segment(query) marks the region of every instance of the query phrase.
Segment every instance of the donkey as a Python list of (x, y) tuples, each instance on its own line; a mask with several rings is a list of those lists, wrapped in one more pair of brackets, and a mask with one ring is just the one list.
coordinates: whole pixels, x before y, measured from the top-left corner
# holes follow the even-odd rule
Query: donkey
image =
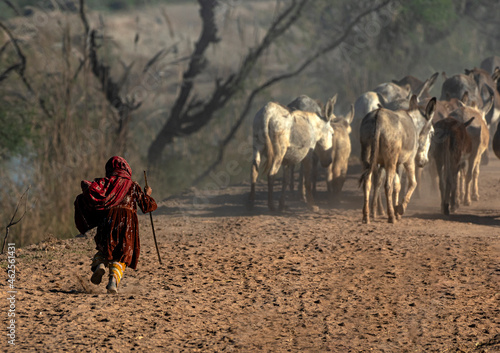
[(427, 80), (423, 82), (419, 79), (415, 77), (410, 75), (406, 76), (400, 80), (393, 80), (391, 81), (401, 87), (405, 87), (406, 85), (410, 85), (412, 92), (420, 92), (421, 99), (431, 99), (430, 91), (434, 85), (440, 73), (436, 72)]
[(311, 189), (311, 179), (313, 154), (315, 149), (323, 167), (327, 167), (332, 161), (331, 153), (333, 129), (329, 123), (333, 115), (333, 107), (336, 97), (327, 102), (325, 110), (326, 118), (314, 113), (297, 110), (293, 111), (286, 107), (277, 103), (269, 102), (257, 112), (253, 124), (253, 157), (251, 169), (251, 187), (248, 207), (253, 207), (255, 196), (255, 186), (258, 175), (258, 170), (262, 154), (267, 158), (264, 169), (268, 176), (268, 206), (271, 211), (275, 210), (273, 198), (273, 189), (275, 177), (283, 164), (283, 180), (281, 196), (279, 202), (279, 209), (283, 210), (285, 206), (285, 190), (288, 183), (289, 167), (301, 162), (303, 167), (306, 190), (306, 200), (309, 208), (315, 211), (319, 209), (314, 204)]
[[(346, 115), (333, 117), (331, 124), (335, 132), (332, 137), (332, 147), (331, 151), (332, 155), (332, 163), (326, 169), (326, 185), (330, 204), (334, 205), (339, 203), (339, 196), (345, 182), (347, 174), (349, 159), (351, 152), (351, 145), (350, 134), (352, 129), (350, 125), (354, 116), (354, 105), (351, 105), (350, 112)], [(316, 191), (317, 175), (313, 173), (313, 193)], [(317, 168), (317, 160), (316, 157), (313, 166), (315, 171)]]
[(483, 103), (478, 86), (474, 78), (473, 73), (465, 75), (466, 74), (458, 74), (451, 77), (446, 77), (443, 83), (441, 93), (440, 101), (447, 101), (453, 98), (461, 99), (467, 91), (470, 101), (474, 102), (480, 107), (482, 107)]
[(351, 127), (350, 125), (355, 114), (354, 105), (351, 105), (350, 113), (345, 116), (336, 118), (332, 120), (332, 126), (335, 132), (332, 142), (332, 161), (331, 165), (327, 170), (327, 189), (330, 195), (330, 199), (331, 203), (338, 203), (339, 199), (338, 198), (345, 182), (347, 173), (349, 159), (351, 152), (351, 143), (350, 139)]
[[(302, 111), (315, 113), (320, 116), (325, 116), (322, 105), (319, 101), (313, 99), (306, 95), (300, 95), (286, 106), (292, 110), (298, 110)], [(303, 168), (300, 168), (299, 177), (298, 188), (301, 197), (303, 201), (306, 201), (306, 197), (305, 186), (303, 180)], [(315, 153), (313, 156), (313, 169), (312, 173), (313, 187), (313, 195), (315, 192), (315, 186), (314, 182), (317, 177), (317, 168), (318, 158)], [(290, 173), (289, 186), (292, 193), (294, 192), (294, 184), (295, 168), (292, 164), (289, 169)], [(335, 105), (337, 97), (337, 93), (331, 100)]]
[(459, 178), (459, 172), (464, 161), (464, 156), (471, 153), (472, 149), (472, 144), (471, 139), (466, 129), (472, 122), (474, 117), (468, 120), (464, 123), (449, 117), (434, 123), (435, 134), (432, 140), (432, 156), (435, 161), (439, 179), (439, 187), (441, 195), (441, 212), (446, 215), (454, 212), (458, 207), (459, 203), (457, 191)]
[(381, 84), (376, 87), (373, 91), (382, 95), (385, 101), (390, 102), (401, 99), (405, 98), (412, 94), (411, 85), (407, 84), (403, 86), (399, 86), (399, 85), (393, 82), (387, 82)]
[(434, 85), (436, 80), (439, 75), (436, 73), (423, 82), (412, 76), (407, 76), (400, 80), (381, 84), (372, 91), (366, 92), (358, 97), (354, 104), (355, 114), (351, 124), (353, 130), (352, 139), (353, 153), (359, 155), (359, 146), (358, 141), (360, 140), (359, 129), (363, 119), (368, 113), (377, 109), (379, 105), (391, 110), (407, 109), (409, 100), (414, 93), (417, 97), (418, 101), (426, 100), (430, 99), (429, 92)]
[(486, 114), (485, 119), (488, 124), (492, 129), (496, 129), (496, 125), (497, 125), (500, 118), (500, 94), (497, 90), (497, 83), (498, 77), (494, 77), (488, 72), (482, 69), (475, 68), (471, 70), (465, 70), (466, 75), (472, 75), (478, 87), (484, 105), (489, 100), (490, 96), (493, 96), (493, 106), (491, 110)]
[(493, 106), (493, 99), (492, 95), (489, 100), (484, 104), (483, 108), (478, 108), (473, 105), (469, 107), (459, 101), (460, 107), (451, 113), (450, 117), (464, 123), (473, 117), (477, 118), (468, 125), (466, 130), (471, 139), (472, 148), (468, 158), (467, 172), (462, 171), (460, 187), (464, 205), (470, 205), (471, 199), (475, 201), (479, 200), (478, 181), (480, 169), (480, 165), (481, 157), (488, 147), (490, 133), (485, 120), (485, 116)]
[[(417, 96), (413, 95), (410, 101), (409, 110), (392, 111), (381, 107), (375, 111), (370, 113), (363, 119), (360, 130), (364, 171), (359, 182), (364, 184), (363, 223), (370, 223), (369, 214), (370, 210), (369, 203), (372, 179), (372, 175), (379, 165), (386, 170), (385, 190), (386, 194), (388, 219), (389, 223), (395, 223), (397, 218), (404, 213), (416, 186), (415, 169), (415, 163), (422, 168), (428, 161), (428, 153), (433, 132), (432, 120), (437, 99), (432, 98), (427, 105), (424, 114), (418, 109)], [(402, 203), (398, 205), (398, 200), (395, 200), (397, 205), (395, 213), (393, 199), (393, 191), (396, 196), (400, 189), (399, 177), (396, 172), (400, 165), (404, 166), (409, 182), (407, 191)]]

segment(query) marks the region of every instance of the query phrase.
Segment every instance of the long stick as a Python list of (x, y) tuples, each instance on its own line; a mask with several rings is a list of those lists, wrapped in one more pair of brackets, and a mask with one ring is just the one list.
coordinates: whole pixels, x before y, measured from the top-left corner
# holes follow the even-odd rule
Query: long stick
[[(154, 225), (153, 221), (152, 212), (149, 212), (153, 235), (154, 240), (157, 253), (160, 265), (162, 263), (159, 250), (158, 247), (156, 238)], [(147, 178), (146, 174), (146, 171), (144, 171), (145, 185), (146, 189), (148, 186)]]

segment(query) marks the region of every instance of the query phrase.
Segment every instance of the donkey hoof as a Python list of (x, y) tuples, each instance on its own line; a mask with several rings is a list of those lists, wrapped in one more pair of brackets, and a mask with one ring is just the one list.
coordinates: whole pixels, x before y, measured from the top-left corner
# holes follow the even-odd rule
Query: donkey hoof
[(400, 216), (401, 215), (403, 215), (405, 211), (403, 206), (400, 204), (395, 207), (395, 213)]
[(394, 224), (395, 222), (396, 224), (396, 217), (388, 217), (388, 223)]

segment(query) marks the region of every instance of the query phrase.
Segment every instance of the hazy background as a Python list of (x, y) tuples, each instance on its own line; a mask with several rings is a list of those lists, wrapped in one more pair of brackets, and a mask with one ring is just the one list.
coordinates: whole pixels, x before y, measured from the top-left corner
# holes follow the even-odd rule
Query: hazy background
[[(73, 224), (73, 202), (80, 189), (80, 180), (104, 176), (104, 163), (114, 154), (122, 154), (131, 164), (134, 179), (144, 185), (142, 170), (150, 169), (149, 180), (157, 200), (183, 192), (215, 159), (221, 143), (235, 123), (251, 90), (270, 77), (294, 70), (309, 55), (338, 37), (347, 24), (361, 12), (380, 2), (359, 0), (310, 1), (297, 21), (265, 51), (240, 89), (230, 100), (202, 129), (190, 135), (176, 137), (163, 152), (160, 163), (152, 167), (147, 161), (148, 149), (167, 119), (201, 30), (198, 1), (90, 0), (86, 1), (86, 12), (90, 25), (99, 35), (99, 59), (110, 67), (109, 75), (120, 87), (120, 96), (142, 103), (133, 111), (127, 126), (121, 126), (117, 112), (106, 98), (101, 84), (92, 73), (85, 55), (87, 40), (79, 13), (79, 2), (74, 0), (20, 0), (0, 2), (0, 20), (13, 36), (26, 59), (25, 71), (10, 70), (0, 82), (0, 224), (3, 229), (9, 222), (21, 195), (30, 184), (28, 213), (21, 223), (11, 228), (10, 239), (20, 246), (37, 241), (47, 236), (70, 237), (78, 233)], [(500, 6), (497, 1), (438, 0), (391, 1), (381, 10), (366, 17), (356, 26), (340, 47), (320, 57), (298, 76), (282, 81), (260, 93), (227, 148), (222, 163), (198, 186), (198, 194), (218, 192), (228, 185), (248, 180), (251, 151), (251, 122), (256, 111), (270, 99), (286, 104), (302, 93), (324, 101), (338, 92), (337, 114), (345, 114), (358, 96), (381, 83), (411, 75), (424, 80), (436, 72), (446, 72), (449, 76), (479, 65), (484, 58), (500, 53)], [(203, 71), (196, 79), (192, 95), (203, 99), (210, 95), (218, 78), (226, 78), (240, 67), (244, 57), (260, 42), (274, 20), (292, 1), (220, 1), (216, 9), (215, 20), (220, 41), (206, 50), (207, 61)], [(20, 62), (20, 57), (3, 30), (0, 45), (0, 72), (4, 71)], [(443, 80), (440, 76), (433, 91), (438, 97)]]

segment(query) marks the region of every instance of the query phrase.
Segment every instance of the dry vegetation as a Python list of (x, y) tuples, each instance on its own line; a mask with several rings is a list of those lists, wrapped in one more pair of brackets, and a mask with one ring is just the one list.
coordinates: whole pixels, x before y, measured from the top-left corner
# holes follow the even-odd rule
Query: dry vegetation
[[(86, 11), (90, 24), (98, 30), (99, 58), (111, 68), (111, 78), (122, 85), (120, 96), (142, 102), (141, 108), (133, 112), (129, 123), (122, 127), (118, 112), (105, 97), (100, 83), (92, 73), (85, 55), (86, 42), (83, 27), (78, 13), (54, 11), (37, 11), (30, 17), (15, 17), (6, 22), (27, 58), (25, 77), (32, 87), (32, 94), (14, 73), (1, 84), (3, 106), (11, 121), (22, 121), (24, 130), (20, 131), (21, 151), (3, 159), (0, 171), (0, 203), (2, 209), (13, 210), (20, 196), (28, 185), (32, 185), (32, 199), (37, 201), (37, 205), (13, 235), (19, 244), (27, 244), (50, 235), (66, 237), (76, 234), (72, 219), (72, 203), (79, 190), (79, 180), (101, 176), (104, 163), (111, 154), (123, 154), (130, 162), (138, 179), (146, 165), (147, 149), (163, 124), (178, 91), (180, 80), (200, 31), (199, 5), (194, 2), (157, 5), (126, 11), (106, 12)], [(301, 75), (262, 92), (255, 101), (243, 124), (226, 150), (224, 161), (212, 175), (225, 174), (230, 163), (236, 163), (238, 172), (231, 175), (230, 184), (248, 180), (251, 116), (265, 101), (274, 100), (286, 103), (303, 93), (324, 100), (338, 91), (340, 99), (336, 113), (345, 113), (359, 94), (379, 83), (410, 74), (423, 78), (437, 71), (457, 72), (477, 64), (483, 56), (494, 54), (484, 34), (466, 19), (438, 44), (425, 45), (423, 25), (418, 25), (408, 41), (393, 43), (393, 47), (383, 55), (377, 55), (378, 37), (373, 34), (348, 57), (336, 52), (321, 58)], [(348, 8), (339, 3), (338, 8), (330, 4), (319, 2), (307, 10), (304, 20), (267, 51), (241, 91), (215, 117), (203, 130), (193, 135), (176, 138), (173, 144), (167, 146), (162, 163), (151, 176), (151, 183), (159, 199), (182, 192), (211, 163), (222, 141), (241, 112), (241, 107), (253, 85), (261, 82), (273, 74), (291, 68), (315, 46), (321, 46), (325, 37), (331, 37)], [(221, 41), (207, 50), (208, 65), (205, 72), (197, 78), (195, 96), (202, 97), (213, 88), (215, 78), (224, 77), (238, 67), (243, 57), (264, 35), (273, 17), (282, 10), (285, 2), (265, 1), (223, 1), (215, 14)], [(5, 67), (19, 60), (11, 46), (7, 44), (1, 55)], [(400, 59), (415, 52), (420, 54), (421, 62), (413, 63)], [(369, 20), (385, 28), (389, 23), (372, 16)], [(1, 213), (0, 224), (7, 224), (8, 213)], [(212, 176), (200, 188), (209, 187), (215, 181)], [(387, 68), (388, 55), (394, 56), (394, 62)], [(353, 5), (352, 11), (360, 10), (361, 2)], [(354, 34), (365, 34), (362, 25)], [(7, 35), (3, 32), (3, 43), (8, 43)]]
[[(290, 67), (335, 26), (346, 6), (367, 4), (350, 1), (322, 2), (320, 22), (313, 11), (282, 40), (268, 50), (240, 93), (199, 133), (178, 138), (165, 150), (163, 164), (147, 177), (160, 206), (153, 216), (164, 266), (158, 265), (148, 216), (140, 217), (142, 252), (138, 271), (127, 269), (117, 298), (89, 283), (89, 263), (95, 249), (91, 233), (79, 238), (73, 224), (73, 200), (80, 191), (80, 181), (104, 175), (104, 163), (112, 154), (123, 154), (133, 167), (134, 176), (140, 183), (148, 148), (166, 118), (200, 30), (199, 7), (195, 2), (151, 6), (124, 12), (87, 12), (90, 24), (99, 31), (99, 58), (112, 69), (110, 77), (121, 86), (120, 96), (142, 102), (128, 124), (120, 125), (120, 114), (111, 106), (85, 57), (85, 42), (80, 14), (56, 11), (13, 18), (6, 22), (26, 56), (25, 83), (14, 73), (0, 83), (0, 119), (19, 122), (20, 130), (12, 129), (12, 141), (22, 141), (6, 154), (0, 149), (0, 225), (7, 225), (23, 192), (31, 185), (25, 218), (10, 230), (10, 240), (17, 245), (17, 351), (162, 352), (281, 351), (304, 352), (498, 352), (500, 348), (499, 244), (499, 159), (482, 168), (480, 179), (481, 201), (448, 217), (440, 215), (436, 189), (413, 200), (400, 223), (391, 226), (381, 217), (366, 225), (361, 223), (362, 192), (358, 187), (359, 165), (354, 155), (339, 207), (329, 208), (323, 180), (318, 186), (319, 213), (309, 212), (303, 204), (290, 196), (285, 213), (273, 215), (267, 211), (265, 179), (258, 184), (256, 208), (251, 214), (244, 206), (248, 193), (251, 113), (226, 150), (224, 162), (200, 187), (187, 189), (194, 178), (212, 162), (216, 150), (234, 122), (252, 85)], [(497, 49), (472, 22), (463, 20), (448, 37), (424, 46), (424, 27), (416, 26), (408, 41), (390, 43), (392, 47), (381, 55), (377, 36), (350, 58), (333, 53), (318, 60), (305, 73), (261, 93), (254, 103), (252, 113), (269, 99), (287, 103), (302, 93), (324, 100), (339, 91), (338, 113), (345, 113), (358, 95), (381, 82), (411, 74), (423, 78), (440, 70), (452, 74), (473, 66)], [(210, 64), (198, 80), (196, 95), (203, 96), (212, 88), (216, 77), (224, 77), (237, 68), (248, 49), (261, 39), (277, 10), (275, 1), (227, 1), (217, 16), (221, 41), (206, 52)], [(13, 47), (8, 43), (0, 53), (2, 69), (19, 61)], [(0, 283), (0, 295), (6, 299), (6, 281)], [(7, 267), (6, 255), (0, 255), (0, 268)], [(418, 64), (405, 60), (416, 55)], [(9, 42), (4, 32), (1, 43)]]

